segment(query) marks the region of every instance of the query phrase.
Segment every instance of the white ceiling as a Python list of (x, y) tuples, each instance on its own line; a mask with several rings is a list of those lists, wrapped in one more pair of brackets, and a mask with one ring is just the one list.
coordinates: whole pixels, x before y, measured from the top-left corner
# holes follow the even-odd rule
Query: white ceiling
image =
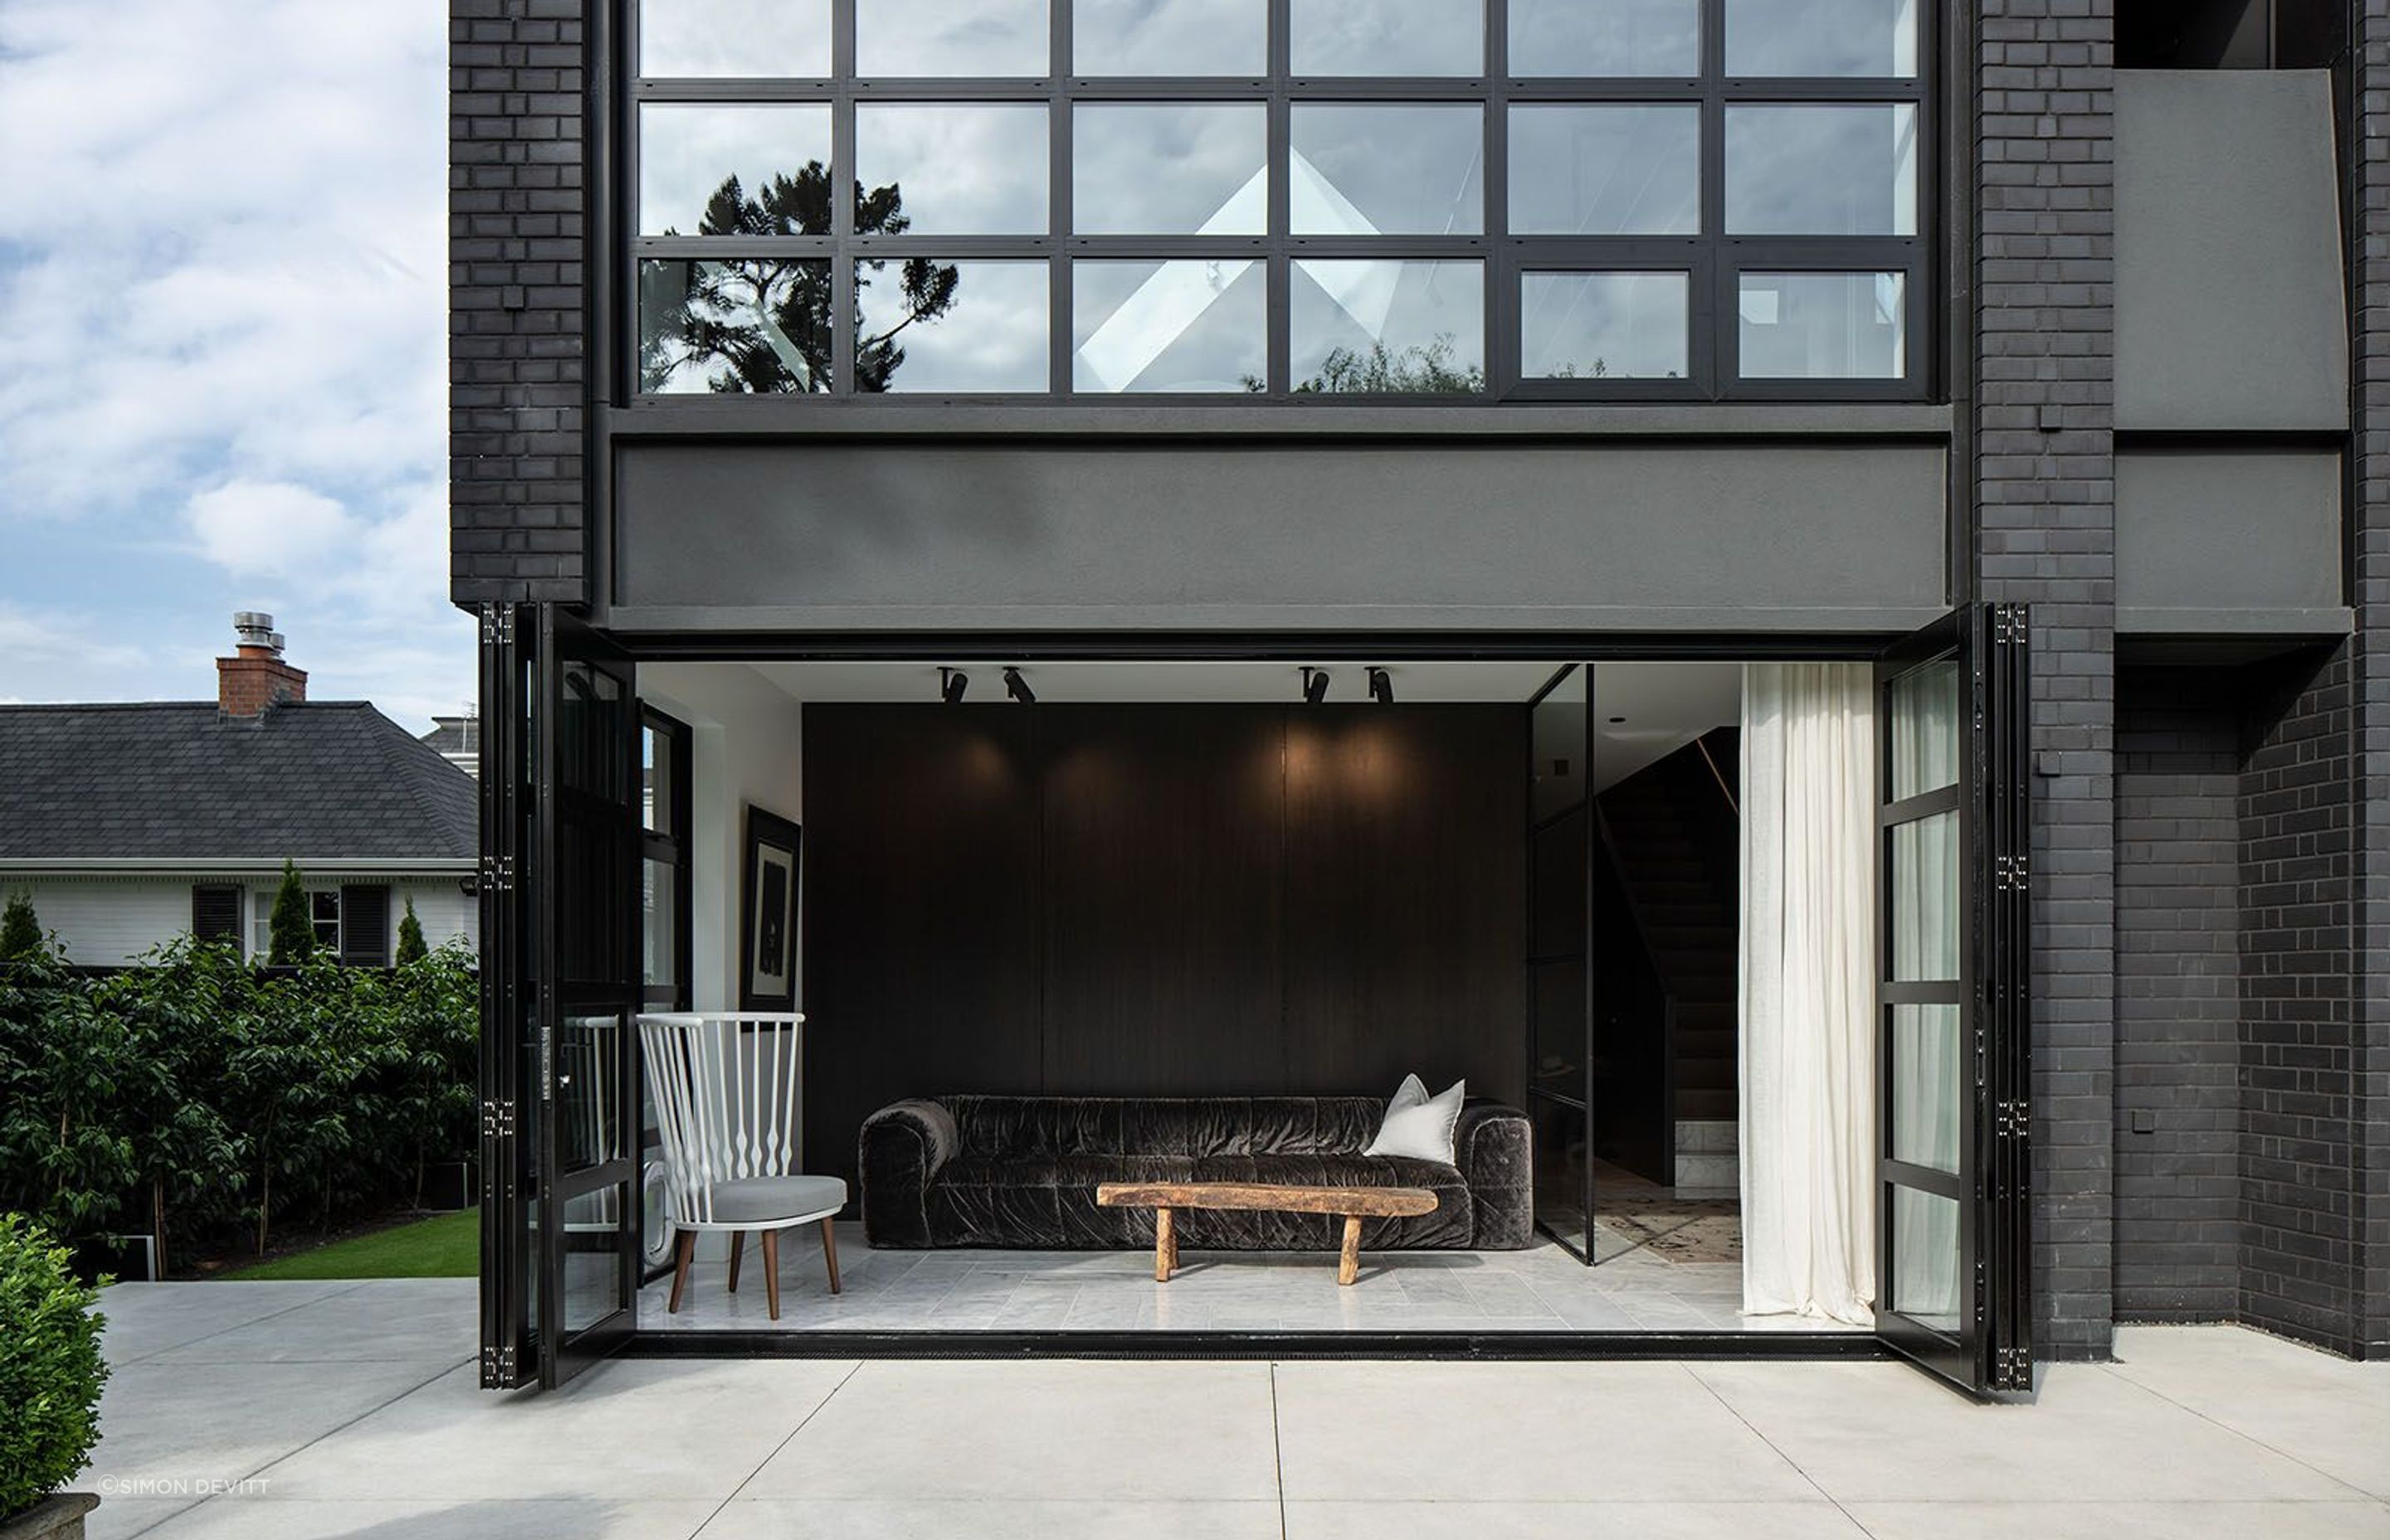
[[(1719, 726), (1735, 725), (1740, 719), (1741, 664), (1732, 662), (1621, 661), (1596, 665), (1596, 786), (1607, 787)], [(1041, 703), (1230, 703), (1297, 701), (1302, 688), (1300, 665), (1240, 661), (1057, 661), (1022, 665)], [(936, 663), (843, 661), (703, 665), (687, 667), (751, 668), (796, 700), (815, 702), (935, 702), (941, 680)], [(1388, 663), (1397, 703), (1528, 702), (1556, 672), (1552, 662), (1438, 661)], [(1366, 661), (1330, 663), (1330, 702), (1368, 701)], [(971, 703), (1003, 702), (1002, 662), (966, 663)]]

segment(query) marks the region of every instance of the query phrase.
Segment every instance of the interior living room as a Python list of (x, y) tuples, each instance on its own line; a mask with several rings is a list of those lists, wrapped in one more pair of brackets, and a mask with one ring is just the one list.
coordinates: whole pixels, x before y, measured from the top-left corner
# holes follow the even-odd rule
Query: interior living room
[[(1864, 1332), (1876, 1294), (1878, 670), (1865, 661), (1352, 660), (1308, 665), (1245, 661), (646, 662), (636, 673), (646, 743), (644, 1261), (635, 1327), (642, 1334), (1363, 1334)], [(1957, 674), (1945, 662), (1893, 684), (1887, 775), (1956, 796)], [(1941, 824), (1928, 817), (1893, 859), (1909, 864), (1898, 977), (1935, 978), (1957, 951)], [(1912, 1141), (1940, 1138), (1948, 1054), (1905, 1058), (1898, 1110)], [(707, 1174), (783, 1199), (776, 1210), (712, 1209), (690, 1183)], [(1926, 1266), (1898, 1294), (1921, 1311), (1952, 1281)], [(742, 1139), (778, 1156), (762, 1165), (726, 1149)], [(1288, 1191), (1344, 1193), (1289, 1209)]]

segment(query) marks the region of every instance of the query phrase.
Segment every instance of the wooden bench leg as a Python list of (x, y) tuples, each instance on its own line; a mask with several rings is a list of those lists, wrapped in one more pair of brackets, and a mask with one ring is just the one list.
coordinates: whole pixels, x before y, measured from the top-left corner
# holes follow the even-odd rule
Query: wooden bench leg
[(778, 1241), (780, 1231), (776, 1228), (762, 1231), (764, 1261), (767, 1292), (767, 1305), (770, 1319), (777, 1321), (779, 1317), (778, 1279)]
[(824, 1252), (827, 1265), (829, 1291), (836, 1296), (841, 1289), (833, 1222), (832, 1217), (825, 1217), (820, 1222)]
[(727, 1291), (734, 1294), (738, 1290), (745, 1231), (733, 1231), (727, 1273)]
[(1156, 1210), (1155, 1280), (1160, 1284), (1170, 1281), (1176, 1260), (1176, 1247), (1174, 1213), (1170, 1208), (1163, 1207)]
[(1345, 1216), (1343, 1224), (1338, 1277), (1339, 1286), (1350, 1286), (1356, 1282), (1357, 1277), (1362, 1220), (1359, 1216)]
[(676, 1260), (673, 1282), (668, 1302), (668, 1312), (676, 1314), (679, 1309), (687, 1274), (693, 1259), (697, 1232), (684, 1229), (678, 1233), (676, 1244)]

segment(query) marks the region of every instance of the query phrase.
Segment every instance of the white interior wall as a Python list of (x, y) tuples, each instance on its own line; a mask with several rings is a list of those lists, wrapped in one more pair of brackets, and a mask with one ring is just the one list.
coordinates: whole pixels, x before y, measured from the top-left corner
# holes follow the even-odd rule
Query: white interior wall
[[(637, 684), (642, 700), (692, 728), (691, 849), (691, 954), (688, 963), (694, 1009), (734, 1009), (738, 1000), (739, 884), (745, 808), (751, 804), (802, 824), (802, 708), (790, 695), (747, 665), (713, 663), (641, 664)], [(806, 897), (801, 873), (800, 903)]]

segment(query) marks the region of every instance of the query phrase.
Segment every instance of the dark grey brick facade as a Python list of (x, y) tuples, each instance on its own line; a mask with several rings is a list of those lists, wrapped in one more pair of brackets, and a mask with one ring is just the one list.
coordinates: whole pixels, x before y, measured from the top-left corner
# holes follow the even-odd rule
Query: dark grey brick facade
[(2359, 1138), (2352, 1155), (2352, 1187), (2365, 1207), (2356, 1222), (2359, 1254), (2357, 1334), (2369, 1356), (2390, 1358), (2390, 0), (2359, 0), (2355, 45), (2355, 101), (2361, 117), (2351, 148), (2356, 157), (2355, 330), (2353, 340), (2356, 456), (2353, 571), (2356, 763), (2353, 785), (2363, 823), (2357, 843), (2356, 950), (2364, 966), (2356, 999)]
[(2033, 1147), (2037, 1192), (2036, 1280), (2043, 1355), (2103, 1356), (2111, 1341), (2114, 1228), (2114, 603), (2113, 228), (2113, 6), (2110, 0), (1983, 0), (1977, 43), (1982, 70), (1974, 120), (1980, 182), (1976, 403), (1976, 597), (2033, 605), (2036, 930)]
[(585, 597), (587, 318), (585, 280), (588, 207), (585, 97), (584, 0), (450, 0), (450, 378), (452, 597), (461, 603), (505, 599), (580, 602)]
[(2241, 720), (2233, 699), (2209, 670), (2120, 670), (2116, 738), (2115, 1175), (2115, 1315), (2126, 1320), (2213, 1321), (2233, 1319), (2241, 1304), (2240, 1045)]

